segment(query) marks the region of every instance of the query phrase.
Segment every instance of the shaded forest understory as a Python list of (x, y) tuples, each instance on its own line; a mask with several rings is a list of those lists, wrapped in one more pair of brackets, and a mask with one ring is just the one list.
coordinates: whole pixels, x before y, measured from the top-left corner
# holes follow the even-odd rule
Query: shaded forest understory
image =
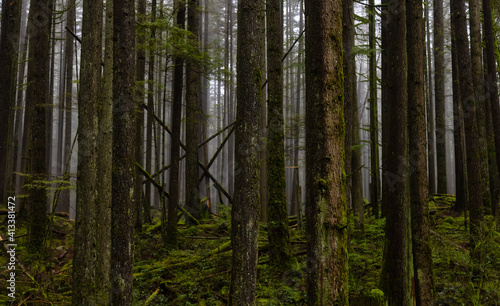
[[(158, 247), (161, 243), (159, 218), (154, 219), (154, 224), (145, 226), (142, 232), (136, 234), (134, 273), (134, 305), (224, 305), (228, 303), (231, 268), (230, 221), (230, 210), (223, 205), (220, 212), (205, 223), (197, 226), (185, 226), (179, 223), (179, 249), (168, 252)], [(491, 216), (486, 217), (481, 240), (476, 244), (478, 248), (484, 248), (486, 258), (484, 266), (476, 267), (471, 263), (468, 244), (469, 240), (468, 229), (463, 216), (452, 210), (455, 198), (449, 195), (434, 195), (429, 203), (431, 214), (431, 239), (433, 255), (436, 305), (500, 305), (500, 234)], [(28, 304), (39, 305), (58, 305), (71, 303), (71, 294), (74, 221), (55, 216), (51, 228), (50, 250), (48, 258), (37, 259), (28, 256), (24, 249), (26, 242), (26, 230), (22, 225), (18, 231), (17, 265), (18, 273), (16, 287), (17, 300), (14, 305)], [(292, 248), (298, 263), (293, 269), (283, 274), (275, 273), (268, 263), (268, 237), (265, 224), (260, 226), (258, 276), (256, 299), (257, 305), (297, 305), (306, 304), (306, 250), (305, 233), (291, 217), (290, 223)], [(381, 291), (377, 290), (382, 262), (385, 219), (374, 219), (367, 216), (364, 235), (358, 232), (351, 232), (349, 251), (349, 288), (351, 305), (383, 305), (379, 300)], [(0, 267), (3, 275), (7, 275), (7, 254), (5, 250), (1, 252)], [(2, 216), (0, 234), (4, 239), (7, 232), (7, 218)], [(0, 290), (0, 304), (7, 305), (10, 301), (6, 300), (6, 289), (3, 285)], [(475, 268), (483, 272), (483, 279), (473, 277)]]

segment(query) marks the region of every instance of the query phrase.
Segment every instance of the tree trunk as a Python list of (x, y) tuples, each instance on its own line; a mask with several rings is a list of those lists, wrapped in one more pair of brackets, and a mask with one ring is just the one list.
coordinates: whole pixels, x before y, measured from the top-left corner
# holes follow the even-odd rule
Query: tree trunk
[(479, 142), (481, 177), (481, 183), (483, 198), (483, 206), (486, 213), (491, 214), (491, 199), (489, 179), (488, 155), (485, 123), (486, 117), (485, 109), (486, 103), (484, 92), (484, 80), (482, 62), (482, 50), (481, 27), (481, 18), (480, 5), (479, 1), (473, 0), (469, 0), (469, 12), (470, 16), (469, 20), (470, 24), (471, 54), (471, 62), (472, 78), (474, 89), (474, 98), (476, 102), (477, 125)]
[(257, 248), (259, 199), (260, 187), (259, 148), (259, 118), (261, 103), (261, 85), (262, 73), (260, 69), (260, 34), (262, 30), (261, 18), (259, 18), (259, 0), (242, 0), (238, 2), (237, 65), (237, 105), (235, 133), (235, 145), (234, 200), (232, 211), (232, 221), (231, 240), (233, 249), (231, 282), (229, 302), (230, 305), (254, 305), (257, 270)]
[(418, 0), (407, 0), (407, 45), (412, 47), (407, 49), (408, 67), (408, 113), (410, 177), (412, 248), (414, 263), (414, 273), (415, 295), (417, 305), (431, 305), (433, 301), (433, 276), (428, 214), (428, 191), (427, 162), (426, 119), (425, 114), (426, 108), (424, 78), (424, 62), (425, 44), (422, 2)]
[[(163, 229), (163, 236), (164, 244), (170, 248), (177, 248), (177, 206), (180, 202), (179, 189), (179, 166), (180, 138), (182, 107), (183, 69), (184, 63), (182, 57), (178, 56), (174, 59), (173, 92), (173, 99), (171, 116), (172, 120), (171, 149), (171, 162), (169, 182), (168, 220), (167, 227)], [(176, 26), (181, 29), (184, 29), (185, 17), (185, 3), (181, 0), (177, 0), (174, 5), (176, 12)]]
[(446, 137), (445, 114), (445, 94), (444, 41), (443, 3), (443, 0), (434, 0), (433, 6), (434, 10), (434, 48), (435, 70), (435, 93), (436, 139), (435, 137), (436, 145), (437, 176), (438, 184), (437, 193), (447, 193), (446, 162)]
[(436, 162), (435, 149), (435, 130), (434, 107), (434, 101), (432, 75), (432, 54), (430, 41), (431, 41), (430, 35), (431, 31), (429, 17), (429, 5), (425, 5), (426, 33), (427, 40), (426, 41), (426, 48), (427, 70), (427, 91), (428, 95), (427, 104), (427, 133), (428, 143), (427, 141), (428, 149), (428, 164), (429, 186), (429, 193), (436, 193), (436, 170), (435, 166)]
[(99, 303), (97, 299), (97, 292), (99, 285), (96, 278), (97, 255), (99, 251), (97, 245), (99, 208), (97, 191), (98, 183), (97, 145), (98, 123), (98, 110), (100, 94), (102, 51), (102, 17), (103, 9), (102, 0), (89, 1), (84, 1), (82, 28), (82, 54), (78, 114), (79, 131), (78, 136), (77, 193), (76, 219), (75, 226), (75, 244), (73, 278), (74, 288), (72, 297), (74, 305), (88, 304), (92, 305)]
[(2, 0), (2, 7), (1, 31), (0, 44), (0, 93), (0, 130), (5, 131), (0, 134), (0, 169), (0, 203), (8, 204), (7, 197), (15, 195), (12, 182), (12, 178), (14, 155), (13, 139), (14, 129), (14, 118), (15, 112), (14, 108), (16, 99), (16, 89), (17, 81), (16, 76), (18, 60), (18, 55), (20, 28), (21, 9), (22, 1), (14, 1)]
[(344, 151), (343, 82), (342, 57), (342, 7), (340, 2), (331, 0), (305, 1), (306, 31), (305, 45), (306, 57), (306, 180), (306, 221), (308, 267), (307, 284), (308, 300), (311, 305), (348, 305), (347, 236), (348, 221), (345, 192)]
[(384, 130), (387, 119), (389, 127), (387, 143), (386, 170), (384, 176), (387, 186), (387, 190), (384, 210), (386, 216), (384, 258), (381, 276), (381, 287), (388, 299), (389, 305), (411, 305), (412, 301), (410, 294), (410, 268), (411, 262), (409, 258), (410, 236), (408, 232), (409, 228), (409, 188), (408, 184), (409, 174), (408, 170), (407, 127), (407, 116), (408, 110), (407, 99), (406, 54), (406, 15), (405, 0), (389, 0), (387, 4), (387, 8), (383, 10), (382, 23), (387, 25), (382, 35), (386, 43), (383, 47), (386, 58), (383, 80), (385, 84), (385, 102), (390, 105), (384, 118)]
[[(452, 0), (450, 5), (451, 9), (451, 19), (454, 30), (454, 37), (456, 44), (456, 54), (458, 62), (459, 72), (459, 84), (464, 113), (464, 122), (466, 149), (467, 181), (468, 192), (470, 196), (468, 201), (470, 213), (470, 221), (471, 243), (474, 247), (478, 243), (479, 233), (483, 217), (483, 197), (481, 183), (481, 170), (479, 144), (477, 122), (476, 107), (474, 97), (474, 90), (471, 69), (471, 61), (469, 49), (465, 8), (465, 0)], [(472, 252), (472, 257), (477, 259), (480, 258), (480, 252)]]
[(113, 43), (113, 162), (112, 185), (112, 217), (111, 222), (112, 226), (111, 273), (111, 305), (131, 305), (133, 300), (132, 293), (132, 279), (134, 236), (134, 226), (135, 194), (133, 181), (135, 172), (134, 139), (130, 136), (135, 134), (136, 103), (134, 86), (135, 78), (135, 13), (134, 0), (122, 0), (113, 3)]
[(34, 182), (47, 180), (46, 157), (46, 112), (48, 101), (49, 67), (50, 55), (50, 36), (53, 5), (53, 0), (33, 0), (31, 5), (28, 28), (30, 34), (29, 51), (30, 60), (28, 66), (28, 85), (26, 96), (26, 122), (29, 126), (25, 129), (26, 151), (28, 155), (28, 172), (31, 176), (26, 179), (27, 184), (35, 184), (26, 192), (29, 196), (28, 202), (29, 232), (28, 252), (32, 254), (44, 254), (43, 247), (47, 232), (48, 220), (46, 216), (47, 205), (45, 184), (38, 184)]
[(269, 253), (270, 263), (282, 271), (290, 267), (292, 258), (290, 250), (290, 241), (288, 227), (285, 168), (284, 137), (283, 98), (283, 33), (282, 2), (279, 0), (267, 0), (266, 5), (267, 47), (268, 77), (268, 115), (267, 162), (269, 178), (268, 187), (268, 219)]
[[(185, 178), (186, 202), (186, 209), (194, 218), (198, 219), (202, 216), (200, 200), (198, 160), (198, 145), (199, 117), (201, 112), (199, 106), (201, 91), (201, 81), (200, 64), (197, 59), (200, 53), (200, 24), (201, 10), (199, 0), (189, 0), (188, 5), (188, 29), (191, 34), (188, 40), (190, 45), (193, 49), (190, 56), (186, 60), (186, 174)], [(185, 222), (190, 223), (190, 219), (188, 217)]]
[[(262, 81), (261, 102), (260, 119), (259, 126), (260, 148), (260, 199), (261, 203), (260, 214), (260, 221), (264, 223), (268, 223), (268, 180), (267, 151), (267, 92), (265, 89), (268, 80), (263, 78)], [(266, 42), (266, 27), (262, 27), (262, 30), (260, 34), (261, 58), (261, 63), (260, 63), (262, 74), (266, 76)], [(262, 9), (260, 12), (261, 23), (265, 25), (266, 13), (266, 2), (261, 2)]]
[(99, 231), (98, 238), (98, 262), (97, 266), (98, 298), (104, 305), (109, 303), (110, 285), (111, 238), (111, 217), (112, 195), (112, 166), (113, 162), (112, 158), (113, 130), (113, 30), (113, 4), (112, 0), (106, 0), (105, 23), (105, 42), (104, 63), (102, 87), (102, 100), (99, 115), (99, 121), (97, 141), (98, 145), (98, 188), (99, 202), (98, 227)]
[[(136, 63), (136, 95), (137, 111), (135, 121), (136, 126), (135, 145), (135, 160), (139, 165), (144, 166), (144, 151), (143, 147), (144, 133), (144, 114), (142, 105), (144, 104), (145, 92), (146, 53), (145, 49), (146, 39), (146, 31), (144, 26), (146, 11), (146, 0), (138, 0), (137, 17), (137, 22), (139, 25), (136, 31), (137, 40)], [(143, 203), (142, 174), (137, 170), (134, 179), (135, 199), (135, 228), (139, 230), (142, 228), (143, 222)]]
[[(491, 6), (490, 0), (483, 0), (484, 30), (486, 52), (487, 72), (487, 81), (485, 85), (486, 93), (489, 94), (489, 104), (490, 106), (492, 119), (493, 125), (495, 149), (496, 153), (496, 163), (498, 168), (498, 172), (500, 172), (500, 123), (500, 107), (498, 93), (497, 74), (496, 76), (497, 70), (495, 56), (495, 40), (492, 21)], [(498, 202), (495, 202), (495, 209), (498, 216)]]

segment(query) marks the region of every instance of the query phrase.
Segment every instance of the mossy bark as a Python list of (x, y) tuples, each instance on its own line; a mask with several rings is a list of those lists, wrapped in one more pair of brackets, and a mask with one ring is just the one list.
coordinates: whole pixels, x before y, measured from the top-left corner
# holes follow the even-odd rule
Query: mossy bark
[(424, 81), (424, 55), (425, 51), (422, 2), (418, 0), (407, 0), (407, 45), (412, 47), (407, 49), (408, 67), (408, 104), (409, 110), (408, 115), (410, 164), (411, 228), (413, 264), (414, 272), (415, 296), (417, 305), (431, 305), (433, 300), (433, 281), (432, 258), (429, 233), (428, 206), (427, 144), (426, 121), (425, 115), (426, 107)]
[(308, 301), (310, 305), (348, 305), (347, 227), (347, 217), (344, 164), (344, 146), (345, 128), (344, 117), (342, 35), (342, 6), (340, 2), (329, 0), (305, 2), (306, 34), (305, 41), (306, 63), (306, 217), (307, 249), (307, 287)]
[(262, 30), (261, 18), (259, 17), (260, 1), (256, 0), (242, 0), (238, 2), (237, 71), (237, 106), (235, 135), (234, 202), (232, 209), (231, 239), (233, 250), (229, 305), (254, 305), (257, 270), (257, 253), (258, 215), (260, 204), (259, 195), (260, 191), (259, 134), (258, 130), (261, 102), (261, 81), (262, 77), (260, 67), (261, 50), (259, 37)]
[[(198, 60), (200, 56), (200, 19), (201, 9), (199, 5), (199, 0), (190, 0), (188, 3), (188, 29), (191, 33), (188, 40), (190, 45), (193, 49), (189, 58), (186, 59), (186, 174), (185, 178), (186, 196), (186, 209), (195, 219), (200, 219), (201, 215), (201, 209), (199, 183), (198, 152), (198, 133), (200, 124), (199, 119), (199, 115), (201, 111), (199, 107), (199, 102), (201, 91), (201, 81), (200, 64)], [(190, 223), (190, 218), (185, 221)]]
[(98, 229), (98, 166), (97, 161), (98, 109), (100, 96), (102, 52), (102, 15), (103, 9), (101, 0), (94, 1), (85, 1), (83, 9), (82, 38), (82, 65), (78, 107), (79, 117), (77, 181), (77, 200), (75, 230), (75, 244), (73, 278), (73, 305), (79, 305), (83, 304), (92, 305), (97, 304), (97, 282), (96, 273), (98, 249), (97, 245)]
[[(177, 206), (180, 200), (179, 191), (179, 166), (180, 138), (182, 107), (183, 75), (183, 70), (184, 60), (178, 55), (174, 60), (173, 91), (172, 116), (172, 122), (171, 145), (170, 149), (171, 157), (171, 165), (169, 179), (168, 221), (162, 230), (163, 244), (170, 248), (177, 248)], [(174, 8), (176, 11), (176, 26), (181, 29), (184, 29), (186, 7), (184, 1), (178, 0), (174, 2)], [(166, 211), (162, 210), (162, 222), (165, 223), (166, 219), (165, 212)]]
[(134, 154), (135, 150), (134, 139), (131, 135), (135, 135), (136, 102), (134, 89), (135, 77), (135, 10), (134, 1), (130, 0), (113, 2), (113, 26), (114, 30), (113, 61), (113, 157), (112, 184), (112, 213), (111, 226), (112, 230), (111, 269), (111, 304), (116, 305), (131, 305), (133, 300), (132, 293), (132, 273), (133, 263), (135, 207), (134, 190), (135, 161)]
[(26, 119), (29, 126), (25, 131), (28, 149), (28, 171), (30, 175), (27, 180), (27, 184), (33, 184), (28, 190), (29, 233), (28, 252), (32, 254), (43, 254), (43, 247), (47, 232), (48, 220), (46, 216), (46, 205), (47, 201), (44, 181), (47, 179), (46, 158), (46, 112), (47, 106), (50, 102), (48, 98), (50, 42), (50, 34), (53, 5), (52, 0), (36, 0), (31, 2), (31, 7), (28, 24), (28, 30), (31, 34), (29, 44), (29, 57), (27, 81), (29, 85), (26, 94)]
[(402, 0), (392, 0), (387, 2), (387, 7), (382, 10), (382, 23), (386, 25), (382, 33), (384, 41), (388, 43), (382, 47), (386, 59), (383, 76), (386, 89), (384, 93), (386, 102), (391, 105), (384, 117), (384, 130), (386, 122), (390, 127), (387, 142), (386, 170), (383, 178), (386, 184), (385, 203), (384, 211), (386, 216), (384, 256), (381, 277), (381, 288), (387, 296), (389, 305), (410, 305), (411, 301), (409, 292), (410, 284), (409, 276), (411, 263), (410, 259), (409, 222), (409, 190), (407, 117), (408, 109), (407, 97), (406, 50), (406, 2)]
[(285, 171), (284, 138), (283, 97), (283, 66), (282, 62), (283, 52), (283, 20), (281, 11), (282, 7), (281, 1), (277, 0), (268, 0), (266, 4), (267, 42), (268, 77), (268, 132), (267, 145), (268, 187), (268, 226), (270, 264), (282, 270), (289, 268), (291, 263), (292, 257), (290, 250), (290, 241), (288, 229), (288, 219), (286, 205), (286, 182)]
[[(481, 183), (481, 171), (477, 117), (476, 104), (474, 98), (474, 90), (472, 78), (471, 63), (471, 59), (469, 51), (469, 46), (465, 6), (465, 0), (452, 0), (450, 5), (451, 11), (451, 20), (453, 25), (457, 62), (459, 70), (459, 85), (464, 111), (464, 122), (466, 151), (467, 181), (467, 187), (470, 196), (468, 200), (471, 226), (470, 230), (471, 236), (471, 243), (474, 247), (478, 242), (480, 228), (483, 220), (483, 197)], [(482, 256), (477, 252), (473, 252), (472, 256), (478, 259)]]
[(112, 0), (106, 0), (105, 22), (105, 42), (104, 63), (102, 89), (102, 102), (99, 113), (98, 148), (98, 193), (99, 197), (98, 236), (98, 258), (97, 273), (98, 291), (97, 295), (99, 303), (105, 304), (109, 304), (110, 274), (111, 248), (111, 220), (112, 188), (112, 141), (113, 117), (112, 113), (113, 103), (113, 5)]

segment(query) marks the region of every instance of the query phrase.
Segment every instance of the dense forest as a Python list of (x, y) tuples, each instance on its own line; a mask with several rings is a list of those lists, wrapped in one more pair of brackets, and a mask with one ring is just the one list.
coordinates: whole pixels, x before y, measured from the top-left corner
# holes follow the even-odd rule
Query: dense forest
[(500, 70), (500, 2), (496, 0), (340, 0), (81, 0), (2, 0), (0, 31), (0, 178), (0, 304), (5, 305), (374, 305), (500, 305), (500, 110), (498, 74)]

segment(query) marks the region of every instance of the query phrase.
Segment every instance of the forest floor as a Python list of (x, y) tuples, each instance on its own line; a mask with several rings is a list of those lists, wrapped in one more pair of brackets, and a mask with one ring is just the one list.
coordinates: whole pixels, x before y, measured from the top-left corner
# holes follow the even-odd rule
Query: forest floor
[[(154, 225), (145, 225), (141, 233), (136, 234), (134, 278), (134, 305), (224, 305), (228, 303), (231, 270), (230, 213), (229, 208), (222, 208), (217, 215), (213, 215), (206, 223), (196, 226), (179, 225), (179, 250), (169, 251), (161, 248), (160, 227), (157, 218)], [(430, 200), (431, 218), (431, 234), (433, 254), (436, 305), (500, 305), (500, 235), (492, 218), (486, 217), (481, 241), (477, 245), (485, 251), (485, 262), (479, 267), (471, 263), (469, 252), (469, 240), (463, 215), (455, 214), (451, 208), (455, 199), (449, 195), (436, 195)], [(55, 216), (51, 231), (48, 255), (41, 260), (30, 256), (25, 252), (26, 238), (26, 229), (21, 226), (17, 231), (16, 301), (12, 301), (7, 295), (8, 264), (9, 256), (5, 249), (0, 252), (0, 268), (2, 279), (0, 287), (0, 305), (62, 305), (71, 303), (71, 292), (74, 221)], [(306, 248), (304, 231), (295, 225), (291, 226), (290, 236), (292, 248), (298, 262), (294, 269), (283, 273), (278, 273), (268, 265), (266, 227), (262, 225), (259, 237), (259, 258), (256, 296), (258, 305), (303, 305), (308, 301), (305, 292)], [(349, 249), (349, 285), (351, 305), (375, 305), (368, 301), (381, 293), (377, 290), (382, 258), (384, 239), (384, 219), (377, 220), (366, 216), (364, 233), (352, 231)], [(0, 234), (5, 239), (7, 231), (7, 221), (0, 217)], [(473, 271), (483, 271), (483, 278), (475, 278)]]

